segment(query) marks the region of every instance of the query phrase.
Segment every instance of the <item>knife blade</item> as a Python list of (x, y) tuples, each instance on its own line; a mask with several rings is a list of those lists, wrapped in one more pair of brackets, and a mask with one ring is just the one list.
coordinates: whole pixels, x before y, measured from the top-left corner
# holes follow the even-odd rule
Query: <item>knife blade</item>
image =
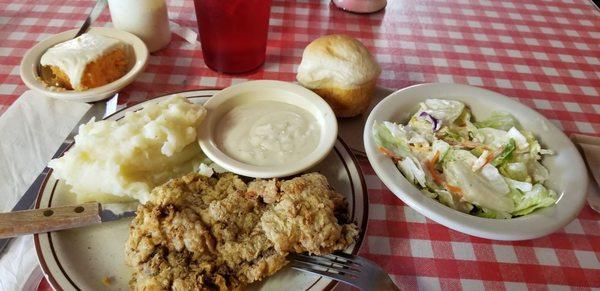
[(86, 19), (76, 34), (73, 38), (75, 38), (79, 36), (88, 31), (92, 23), (98, 18), (101, 13), (105, 8), (107, 3), (107, 0), (97, 0), (94, 6), (90, 12)]
[(84, 203), (84, 204), (20, 211), (4, 213), (0, 213), (0, 238), (11, 238), (22, 235), (41, 233), (77, 228), (121, 219), (134, 216), (139, 202), (117, 203), (109, 203), (103, 204), (95, 202)]
[[(93, 118), (96, 120), (100, 120), (116, 111), (116, 105), (118, 101), (118, 93), (105, 102), (102, 101), (94, 102), (90, 108), (78, 122), (76, 126), (71, 131), (52, 157), (52, 159), (60, 157), (71, 145), (74, 141), (74, 138), (78, 133), (80, 125), (85, 124)], [(11, 212), (24, 210), (32, 208), (37, 197), (38, 192), (42, 184), (51, 169), (46, 166), (44, 169), (37, 177), (13, 208)], [(2, 255), (11, 239), (0, 239), (0, 256)]]
[(106, 222), (118, 220), (129, 217), (133, 217), (136, 215), (136, 211), (139, 204), (136, 200), (136, 202), (120, 203), (108, 203), (100, 204), (101, 210), (99, 215), (102, 222)]

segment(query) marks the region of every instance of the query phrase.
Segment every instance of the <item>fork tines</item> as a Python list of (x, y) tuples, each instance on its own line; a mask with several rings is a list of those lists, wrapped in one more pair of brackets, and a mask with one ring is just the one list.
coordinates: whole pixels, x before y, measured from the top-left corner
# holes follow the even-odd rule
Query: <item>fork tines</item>
[(342, 280), (345, 278), (338, 276), (340, 275), (351, 278), (355, 278), (360, 276), (361, 268), (362, 264), (359, 262), (354, 260), (350, 255), (342, 254), (335, 255), (333, 254), (322, 256), (314, 256), (303, 254), (288, 254), (288, 258), (292, 259), (291, 266), (309, 271), (326, 276)]
[(289, 254), (290, 266), (295, 269), (323, 276), (349, 284), (362, 290), (379, 290), (377, 291), (392, 290), (397, 291), (399, 290), (387, 273), (375, 263), (365, 258), (349, 254), (338, 252), (339, 253), (320, 256), (315, 256), (304, 254)]

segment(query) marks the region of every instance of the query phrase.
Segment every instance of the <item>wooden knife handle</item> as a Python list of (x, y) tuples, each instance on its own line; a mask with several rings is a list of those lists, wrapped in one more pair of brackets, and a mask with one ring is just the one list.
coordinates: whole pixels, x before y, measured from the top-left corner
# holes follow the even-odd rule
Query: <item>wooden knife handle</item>
[(54, 231), (75, 228), (95, 224), (101, 222), (100, 213), (100, 203), (92, 202), (94, 203), (87, 203), (71, 206), (65, 206), (41, 209), (29, 210), (4, 213), (0, 213), (0, 238), (6, 238), (29, 234), (49, 232)]

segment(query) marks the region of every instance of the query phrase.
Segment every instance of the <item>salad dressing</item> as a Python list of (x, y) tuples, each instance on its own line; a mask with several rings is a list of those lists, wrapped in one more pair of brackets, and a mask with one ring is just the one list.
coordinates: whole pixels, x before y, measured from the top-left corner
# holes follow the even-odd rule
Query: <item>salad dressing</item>
[(228, 155), (239, 161), (258, 166), (270, 166), (286, 164), (302, 159), (316, 149), (320, 139), (320, 129), (314, 116), (306, 110), (291, 104), (275, 101), (257, 101), (237, 106), (225, 114), (217, 127), (216, 143)]

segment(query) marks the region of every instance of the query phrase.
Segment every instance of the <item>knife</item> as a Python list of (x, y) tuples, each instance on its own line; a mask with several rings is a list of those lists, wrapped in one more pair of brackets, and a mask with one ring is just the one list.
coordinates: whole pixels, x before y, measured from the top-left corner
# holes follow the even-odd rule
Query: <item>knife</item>
[(135, 216), (135, 210), (139, 204), (138, 202), (120, 203), (111, 203), (103, 204), (95, 202), (91, 202), (77, 205), (11, 212), (5, 213), (0, 213), (0, 238), (6, 239), (22, 235), (41, 233), (83, 227), (95, 224), (118, 220), (122, 218), (131, 217)]
[[(76, 126), (71, 131), (65, 140), (60, 146), (52, 158), (53, 159), (60, 157), (71, 145), (74, 141), (74, 138), (78, 132), (79, 126), (88, 122), (93, 118), (96, 120), (100, 120), (116, 111), (118, 99), (118, 92), (107, 102), (100, 101), (93, 103), (91, 107), (78, 122)], [(25, 192), (21, 198), (10, 212), (26, 210), (32, 208), (37, 197), (38, 191), (50, 170), (47, 166), (38, 176)], [(0, 257), (11, 240), (12, 239), (0, 239)]]
[(76, 34), (73, 38), (76, 38), (81, 35), (88, 31), (91, 25), (100, 15), (103, 10), (104, 10), (107, 3), (107, 0), (97, 0), (94, 7), (92, 9), (84, 22)]

